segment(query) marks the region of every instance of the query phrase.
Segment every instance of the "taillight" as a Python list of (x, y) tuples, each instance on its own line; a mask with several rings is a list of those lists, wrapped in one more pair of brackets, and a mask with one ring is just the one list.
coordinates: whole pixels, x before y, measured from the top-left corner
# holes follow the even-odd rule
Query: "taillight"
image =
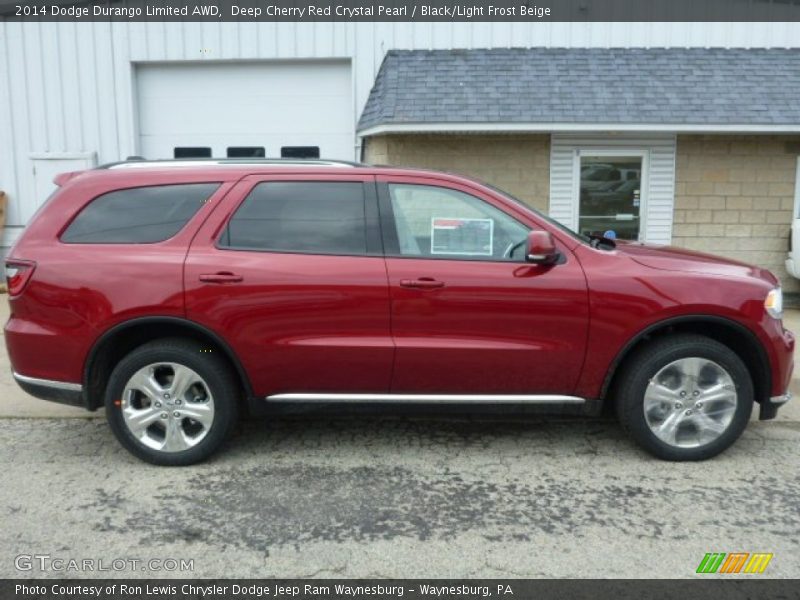
[(15, 296), (21, 294), (31, 277), (36, 266), (35, 262), (15, 259), (8, 259), (5, 263), (5, 273), (9, 296)]

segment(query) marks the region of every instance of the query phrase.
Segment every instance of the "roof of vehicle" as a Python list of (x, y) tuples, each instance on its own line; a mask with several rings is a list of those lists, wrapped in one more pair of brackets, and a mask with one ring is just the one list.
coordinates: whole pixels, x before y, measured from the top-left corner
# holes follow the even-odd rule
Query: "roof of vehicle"
[(74, 178), (85, 180), (96, 177), (129, 180), (133, 177), (139, 178), (146, 173), (157, 174), (159, 178), (175, 176), (176, 179), (219, 177), (229, 181), (245, 176), (269, 173), (294, 175), (299, 174), (349, 174), (361, 176), (378, 175), (403, 175), (445, 179), (456, 181), (478, 183), (469, 177), (457, 174), (431, 170), (383, 165), (375, 165), (337, 160), (315, 159), (208, 159), (170, 159), (148, 160), (136, 158), (102, 165), (92, 169), (60, 174), (54, 179), (56, 184), (62, 185)]

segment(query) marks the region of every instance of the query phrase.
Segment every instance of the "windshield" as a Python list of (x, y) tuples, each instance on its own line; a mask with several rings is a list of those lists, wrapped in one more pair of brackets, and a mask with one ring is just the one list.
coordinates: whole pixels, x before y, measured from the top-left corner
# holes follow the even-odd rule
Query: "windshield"
[(538, 216), (561, 231), (582, 243), (591, 245), (591, 238), (576, 232), (557, 221), (534, 208), (509, 193), (502, 190), (486, 182), (481, 183), (499, 194), (526, 209), (533, 212)]

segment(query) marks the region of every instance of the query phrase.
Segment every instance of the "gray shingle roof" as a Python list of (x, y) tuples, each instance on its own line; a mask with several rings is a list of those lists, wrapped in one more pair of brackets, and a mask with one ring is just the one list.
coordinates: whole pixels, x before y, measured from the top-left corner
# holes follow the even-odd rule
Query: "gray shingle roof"
[(520, 48), (495, 49), (414, 51), (392, 50), (386, 55), (360, 120), (359, 130), (386, 124), (473, 123), (558, 123), (627, 124), (800, 125), (800, 49), (612, 49)]

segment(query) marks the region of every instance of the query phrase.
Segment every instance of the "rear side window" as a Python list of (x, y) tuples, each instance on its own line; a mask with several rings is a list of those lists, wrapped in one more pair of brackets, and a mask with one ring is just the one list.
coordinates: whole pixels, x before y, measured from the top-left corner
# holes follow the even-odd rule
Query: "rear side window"
[(284, 252), (355, 255), (367, 254), (365, 200), (363, 184), (352, 182), (266, 182), (257, 185), (246, 198), (231, 219), (225, 233), (220, 241), (220, 245), (231, 248)]
[(67, 243), (153, 243), (163, 241), (175, 235), (219, 187), (220, 183), (202, 183), (143, 187), (115, 191), (97, 197), (82, 210), (61, 236), (61, 241)]

